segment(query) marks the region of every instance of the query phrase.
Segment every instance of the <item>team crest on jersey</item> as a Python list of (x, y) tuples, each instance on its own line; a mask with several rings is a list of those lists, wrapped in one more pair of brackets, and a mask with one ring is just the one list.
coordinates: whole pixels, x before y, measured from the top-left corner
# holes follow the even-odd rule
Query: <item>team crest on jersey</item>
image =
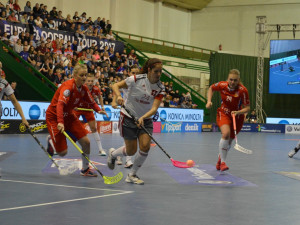
[(219, 81), (218, 83), (215, 83), (216, 88), (219, 84)]
[(68, 89), (64, 91), (63, 94), (65, 97), (69, 97), (70, 95), (70, 89), (69, 91)]
[(234, 97), (238, 97), (239, 96), (239, 92), (235, 92)]

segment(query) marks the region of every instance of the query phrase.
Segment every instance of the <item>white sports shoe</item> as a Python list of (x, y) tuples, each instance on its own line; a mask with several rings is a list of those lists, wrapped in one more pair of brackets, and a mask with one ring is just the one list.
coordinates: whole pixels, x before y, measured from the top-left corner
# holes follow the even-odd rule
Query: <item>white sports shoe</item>
[(144, 183), (144, 181), (140, 179), (137, 175), (132, 175), (128, 174), (125, 180), (127, 183), (132, 183), (140, 185), (143, 185)]
[(133, 166), (133, 162), (130, 160), (126, 161), (126, 162), (124, 166), (124, 168), (128, 168), (129, 169)]
[(123, 164), (122, 159), (122, 157), (121, 156), (117, 156), (117, 160), (116, 161), (117, 165), (122, 165)]
[(298, 151), (296, 148), (292, 150), (288, 153), (288, 155), (291, 159)]
[(112, 153), (112, 152), (116, 150), (114, 148), (110, 148), (108, 153), (107, 164), (108, 168), (112, 170), (114, 169), (115, 165), (115, 160), (117, 159), (113, 158)]
[(103, 149), (101, 150), (99, 150), (99, 155), (102, 156), (106, 156), (107, 155), (105, 150)]

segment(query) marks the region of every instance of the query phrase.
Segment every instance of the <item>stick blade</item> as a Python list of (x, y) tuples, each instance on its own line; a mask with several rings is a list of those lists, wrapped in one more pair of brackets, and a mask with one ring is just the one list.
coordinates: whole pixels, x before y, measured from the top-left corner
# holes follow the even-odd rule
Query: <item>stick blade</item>
[(104, 182), (106, 184), (115, 184), (121, 181), (123, 177), (123, 173), (121, 172), (119, 172), (116, 176), (112, 177), (103, 176)]
[(253, 154), (253, 151), (245, 148), (237, 144), (234, 146), (234, 150), (235, 148), (236, 150), (246, 154)]
[(189, 168), (194, 166), (195, 165), (189, 166), (188, 166), (186, 162), (182, 162), (174, 160), (171, 158), (172, 163), (175, 167), (182, 168)]

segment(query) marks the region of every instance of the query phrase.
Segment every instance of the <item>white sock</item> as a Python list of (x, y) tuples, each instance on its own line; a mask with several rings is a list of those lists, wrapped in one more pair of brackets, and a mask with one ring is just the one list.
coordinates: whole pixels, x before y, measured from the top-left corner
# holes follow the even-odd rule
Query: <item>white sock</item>
[(133, 165), (130, 172), (130, 175), (136, 175), (137, 172), (140, 167), (142, 166), (146, 159), (148, 155), (148, 153), (143, 152), (140, 150), (139, 150), (136, 155), (134, 160)]
[(126, 156), (126, 163), (131, 161), (132, 157), (133, 156)]
[(100, 140), (100, 136), (98, 132), (97, 131), (93, 133), (95, 139), (99, 149), (99, 151), (103, 150), (103, 148)]
[(221, 162), (225, 162), (226, 161), (227, 153), (229, 145), (229, 140), (225, 140), (221, 138), (220, 140), (219, 147), (219, 153), (221, 158)]
[(55, 152), (56, 152), (56, 149), (55, 149), (53, 141), (51, 137), (49, 138), (49, 142)]
[[(89, 167), (89, 162), (82, 154), (81, 158), (82, 156), (82, 169), (85, 170)], [(87, 154), (86, 155), (89, 159), (89, 154)]]
[(117, 156), (127, 156), (126, 149), (126, 147), (124, 146), (122, 146), (120, 147), (114, 151), (112, 152), (112, 156), (115, 158), (117, 158)]

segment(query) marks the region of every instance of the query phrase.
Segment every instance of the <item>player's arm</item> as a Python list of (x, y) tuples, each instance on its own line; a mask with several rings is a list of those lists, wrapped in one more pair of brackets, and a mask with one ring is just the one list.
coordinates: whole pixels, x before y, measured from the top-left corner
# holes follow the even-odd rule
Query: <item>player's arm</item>
[(22, 119), (22, 123), (26, 125), (28, 128), (29, 126), (29, 124), (25, 117), (21, 106), (16, 98), (14, 94), (12, 94), (8, 96), (8, 98), (12, 103), (17, 111), (20, 115)]
[(121, 95), (120, 89), (123, 89), (121, 88), (127, 89), (128, 87), (125, 80), (124, 80), (122, 81), (121, 81), (117, 83), (115, 83), (112, 87), (112, 91), (113, 89), (114, 94), (116, 97), (116, 101), (118, 105), (123, 105), (124, 100), (123, 99)]
[(209, 109), (212, 107), (212, 100), (211, 102), (212, 98), (214, 92), (212, 88), (212, 85), (211, 85), (208, 90), (207, 95), (207, 101), (206, 108)]
[(160, 105), (161, 101), (161, 99), (156, 99), (158, 98), (154, 99), (153, 105), (152, 105), (151, 109), (138, 119), (138, 126), (143, 126), (144, 124), (144, 119), (148, 118), (154, 115), (157, 111)]

